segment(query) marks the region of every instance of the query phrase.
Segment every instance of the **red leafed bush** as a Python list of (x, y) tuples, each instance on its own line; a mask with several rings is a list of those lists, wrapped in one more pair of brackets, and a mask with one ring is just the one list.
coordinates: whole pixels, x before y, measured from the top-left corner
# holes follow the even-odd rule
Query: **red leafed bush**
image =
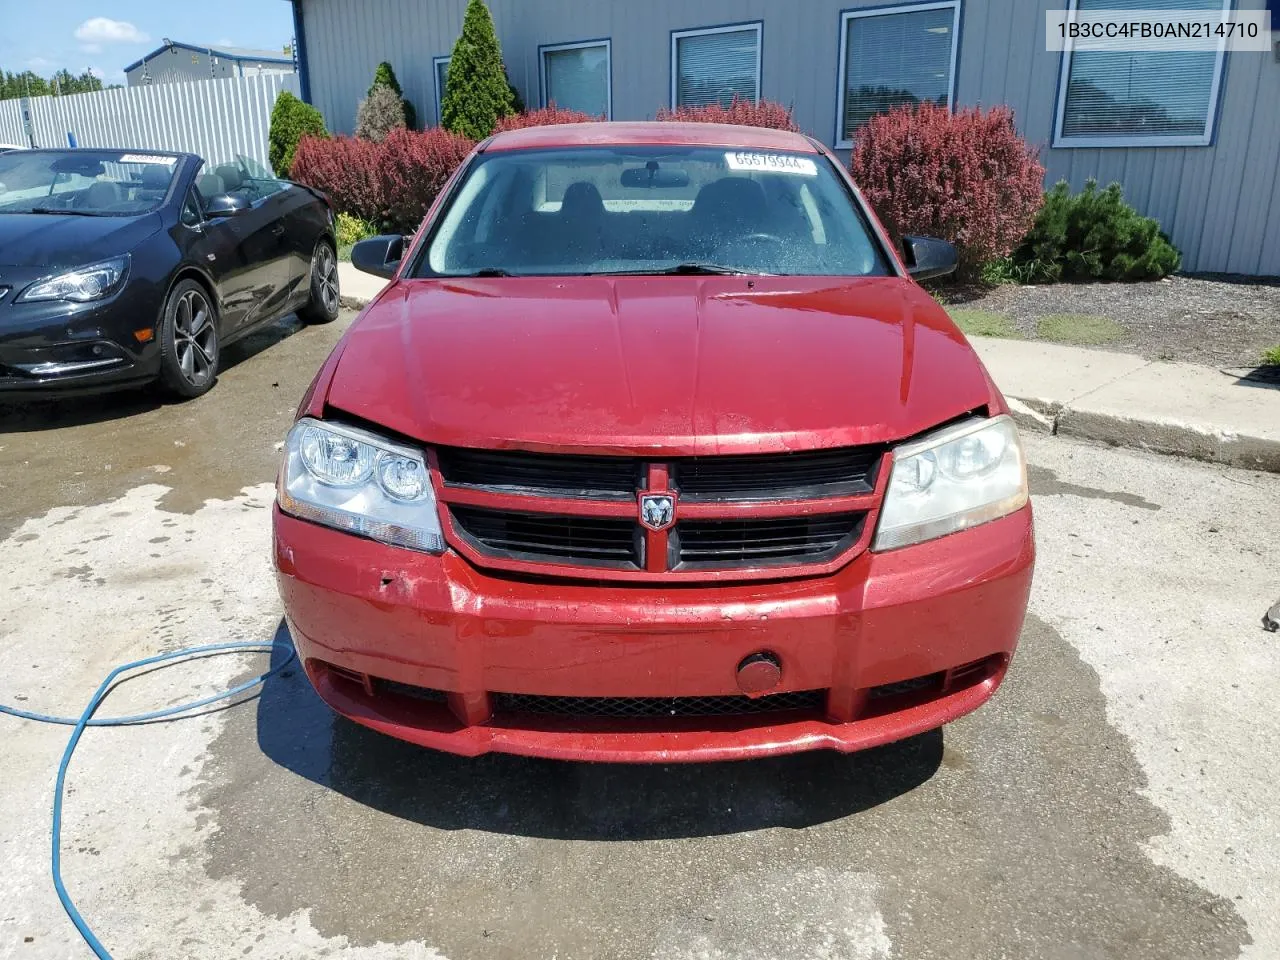
[(408, 234), (414, 232), (422, 221), (441, 188), (475, 145), (470, 139), (438, 127), (418, 132), (401, 129), (392, 130), (381, 144), (376, 167), (377, 178), (385, 192), (385, 208), (382, 220), (393, 230)]
[(1042, 202), (1044, 170), (1035, 151), (1016, 132), (1011, 109), (1001, 106), (985, 112), (978, 107), (952, 113), (942, 106), (926, 103), (873, 116), (859, 134), (851, 163), (853, 177), (896, 243), (905, 234), (936, 236), (952, 242), (959, 250), (962, 276), (973, 277), (984, 262), (1009, 254), (1028, 231)]
[(497, 121), (493, 132), (497, 133), (537, 126), (588, 122), (605, 119), (601, 117), (595, 117), (582, 112), (557, 107), (553, 101), (547, 107), (502, 117)]
[(715, 104), (699, 107), (683, 107), (672, 110), (665, 107), (659, 109), (657, 119), (661, 121), (694, 122), (733, 124), (796, 131), (800, 129), (793, 119), (789, 108), (779, 103), (765, 100), (756, 103), (735, 97), (728, 107)]
[(474, 146), (470, 140), (437, 127), (418, 132), (396, 127), (381, 143), (343, 136), (325, 140), (305, 136), (298, 147), (291, 173), (294, 180), (324, 190), (337, 210), (373, 223), (380, 229), (411, 233), (417, 228), (444, 183)]
[(290, 172), (291, 180), (324, 190), (337, 210), (377, 224), (383, 220), (386, 192), (377, 174), (377, 158), (382, 145), (369, 140), (340, 136), (328, 140), (304, 135), (299, 143)]

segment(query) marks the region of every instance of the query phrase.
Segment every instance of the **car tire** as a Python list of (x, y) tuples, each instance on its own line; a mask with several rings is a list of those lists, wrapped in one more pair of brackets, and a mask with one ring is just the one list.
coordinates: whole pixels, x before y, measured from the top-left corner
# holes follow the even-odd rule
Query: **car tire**
[(167, 393), (181, 399), (190, 399), (206, 393), (216, 382), (220, 357), (217, 312), (211, 296), (201, 284), (191, 279), (184, 279), (175, 284), (166, 299), (159, 328), (161, 362), (160, 381)]
[(337, 259), (333, 248), (326, 238), (317, 242), (312, 256), (310, 272), (310, 297), (307, 303), (297, 311), (299, 317), (308, 324), (322, 324), (331, 322), (337, 318), (341, 307)]

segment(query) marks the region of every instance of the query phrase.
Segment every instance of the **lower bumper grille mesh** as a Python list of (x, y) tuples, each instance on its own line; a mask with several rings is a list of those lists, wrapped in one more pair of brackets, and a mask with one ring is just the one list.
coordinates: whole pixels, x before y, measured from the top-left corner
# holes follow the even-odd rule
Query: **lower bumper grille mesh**
[(741, 695), (686, 697), (564, 697), (517, 694), (492, 694), (494, 714), (509, 713), (538, 714), (575, 717), (630, 719), (686, 717), (709, 717), (796, 711), (819, 711), (825, 707), (826, 690), (814, 690), (783, 693), (751, 698)]

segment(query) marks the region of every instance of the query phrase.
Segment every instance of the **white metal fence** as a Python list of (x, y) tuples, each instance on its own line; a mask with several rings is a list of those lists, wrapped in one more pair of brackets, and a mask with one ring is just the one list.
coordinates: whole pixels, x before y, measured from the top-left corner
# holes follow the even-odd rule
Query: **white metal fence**
[(298, 92), (297, 76), (288, 74), (230, 78), (130, 87), (76, 95), (36, 97), (21, 101), (0, 101), (0, 140), (24, 145), (29, 141), (22, 127), (20, 108), (14, 110), (17, 138), (9, 140), (9, 104), (27, 104), (31, 114), (31, 138), (37, 147), (69, 147), (72, 138), (78, 147), (115, 147), (193, 152), (212, 162), (227, 161), (239, 153), (268, 164), (268, 134), (271, 109), (280, 91)]
[(0, 100), (0, 144), (24, 146), (29, 145), (22, 120), (20, 100), (15, 99), (10, 100)]

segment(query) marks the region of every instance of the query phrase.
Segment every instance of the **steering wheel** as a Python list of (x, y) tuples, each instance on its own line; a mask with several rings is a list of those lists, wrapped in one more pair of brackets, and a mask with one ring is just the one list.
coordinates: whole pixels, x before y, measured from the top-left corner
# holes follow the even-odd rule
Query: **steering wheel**
[(744, 243), (765, 242), (783, 245), (787, 242), (779, 236), (771, 233), (763, 232), (754, 232), (742, 236), (733, 238), (732, 243)]

